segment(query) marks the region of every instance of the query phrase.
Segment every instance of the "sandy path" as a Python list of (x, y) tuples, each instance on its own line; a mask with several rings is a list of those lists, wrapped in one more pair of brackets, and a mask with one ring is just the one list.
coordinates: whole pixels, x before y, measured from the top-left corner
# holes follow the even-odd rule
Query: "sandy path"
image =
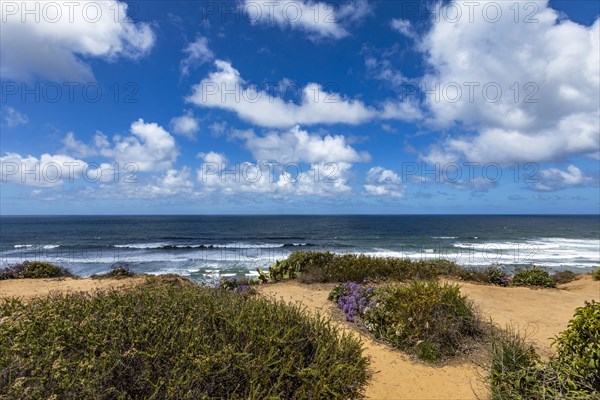
[(484, 318), (492, 318), (494, 322), (503, 327), (510, 324), (534, 341), (537, 351), (546, 359), (552, 354), (551, 343), (552, 338), (567, 327), (569, 321), (573, 316), (575, 309), (583, 305), (586, 300), (600, 300), (600, 281), (593, 281), (590, 275), (585, 275), (576, 281), (564, 285), (560, 285), (558, 289), (531, 289), (523, 287), (503, 287), (473, 284), (460, 282), (461, 292), (466, 294), (475, 301), (482, 313)]
[(59, 292), (63, 293), (72, 292), (89, 292), (97, 289), (120, 288), (129, 287), (144, 281), (146, 277), (134, 277), (136, 278), (114, 279), (83, 279), (63, 278), (41, 279), (28, 279), (0, 280), (0, 298), (9, 297), (18, 297), (22, 299), (29, 299), (33, 297), (42, 296), (46, 295), (51, 292)]
[[(418, 362), (414, 362), (405, 354), (390, 347), (374, 341), (368, 336), (349, 327), (344, 321), (336, 324), (346, 331), (361, 337), (364, 343), (364, 353), (371, 358), (371, 367), (374, 374), (366, 391), (367, 398), (374, 399), (472, 399), (476, 398), (472, 387), (478, 386), (477, 375), (477, 368), (471, 364), (434, 367)], [(331, 316), (335, 308), (334, 304), (327, 300), (328, 293), (334, 285), (303, 285), (293, 281), (279, 284), (269, 285), (259, 287), (259, 292), (264, 295), (289, 302), (295, 303), (300, 302), (310, 312), (318, 312), (322, 315)], [(483, 389), (479, 388), (478, 393), (486, 393)]]
[[(590, 276), (584, 276), (579, 280), (563, 286), (559, 289), (534, 290), (526, 288), (506, 288), (465, 283), (460, 283), (463, 291), (478, 304), (484, 316), (492, 316), (494, 321), (502, 325), (512, 323), (527, 329), (531, 339), (535, 341), (543, 354), (550, 354), (549, 337), (554, 336), (565, 328), (575, 309), (584, 304), (585, 300), (600, 299), (600, 282), (592, 281)], [(472, 363), (434, 367), (411, 360), (408, 356), (390, 347), (371, 340), (369, 336), (350, 328), (350, 324), (343, 322), (337, 322), (341, 328), (361, 337), (364, 342), (364, 353), (371, 358), (374, 375), (366, 391), (367, 398), (374, 399), (464, 399), (485, 398), (486, 391), (479, 381), (477, 376), (482, 372)], [(303, 285), (292, 281), (283, 283), (259, 287), (259, 292), (264, 295), (289, 302), (302, 304), (308, 311), (328, 316), (334, 315), (335, 306), (326, 298), (333, 285)]]

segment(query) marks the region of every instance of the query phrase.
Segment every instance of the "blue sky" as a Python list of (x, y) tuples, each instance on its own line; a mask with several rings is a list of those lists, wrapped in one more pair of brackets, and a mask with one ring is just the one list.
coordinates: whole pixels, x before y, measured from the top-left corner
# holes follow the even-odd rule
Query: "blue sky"
[(27, 2), (1, 1), (1, 79), (1, 214), (372, 213), (599, 213), (600, 134), (599, 2), (592, 1), (506, 1), (442, 2), (351, 0), (331, 3), (304, 1), (139, 1)]

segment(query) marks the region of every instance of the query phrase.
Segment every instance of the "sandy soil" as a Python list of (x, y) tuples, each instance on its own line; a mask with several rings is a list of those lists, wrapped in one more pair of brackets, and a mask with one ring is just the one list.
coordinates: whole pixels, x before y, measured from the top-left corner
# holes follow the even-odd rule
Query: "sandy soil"
[(34, 297), (47, 295), (51, 292), (59, 292), (63, 293), (72, 292), (89, 292), (97, 289), (120, 288), (130, 287), (144, 281), (145, 277), (134, 277), (136, 278), (116, 279), (83, 279), (63, 278), (41, 279), (28, 279), (0, 280), (0, 298), (9, 297), (17, 297), (25, 300)]
[[(413, 360), (407, 355), (388, 346), (374, 341), (367, 335), (357, 330), (350, 324), (335, 318), (338, 312), (332, 302), (327, 301), (327, 296), (333, 285), (303, 285), (293, 281), (259, 287), (259, 292), (264, 295), (289, 302), (302, 304), (308, 311), (334, 317), (338, 326), (348, 332), (360, 336), (364, 343), (364, 353), (371, 358), (373, 377), (365, 392), (368, 399), (473, 399), (486, 397), (486, 391), (477, 378), (483, 372), (472, 362), (435, 367)], [(462, 292), (468, 294), (479, 307), (484, 317), (492, 317), (494, 321), (502, 326), (510, 322), (527, 333), (537, 346), (542, 354), (549, 355), (551, 351), (549, 338), (565, 329), (576, 308), (584, 304), (585, 300), (600, 299), (600, 282), (593, 281), (590, 276), (584, 276), (580, 279), (557, 289), (506, 288), (460, 282)]]

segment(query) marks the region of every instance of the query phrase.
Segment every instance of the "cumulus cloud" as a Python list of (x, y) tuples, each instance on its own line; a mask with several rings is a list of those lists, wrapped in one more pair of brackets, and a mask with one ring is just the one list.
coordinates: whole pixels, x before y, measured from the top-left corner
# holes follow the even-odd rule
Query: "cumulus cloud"
[(367, 173), (366, 184), (362, 186), (368, 194), (375, 196), (382, 196), (399, 198), (405, 196), (406, 188), (401, 185), (401, 179), (396, 173), (391, 170), (386, 169), (380, 166), (371, 168)]
[(64, 147), (61, 152), (79, 157), (83, 157), (92, 156), (98, 154), (98, 150), (87, 144), (81, 141), (77, 140), (73, 132), (68, 132), (64, 139), (62, 141)]
[[(424, 77), (422, 84), (428, 90), (426, 103), (432, 126), (447, 128), (458, 124), (474, 134), (460, 134), (444, 139), (426, 155), (424, 159), (443, 158), (457, 159), (463, 157), (471, 161), (503, 162), (560, 160), (573, 155), (597, 154), (600, 144), (599, 110), (600, 94), (600, 23), (598, 19), (588, 27), (563, 18), (544, 1), (537, 1), (536, 23), (515, 22), (511, 2), (488, 2), (493, 8), (501, 7), (502, 18), (495, 22), (490, 22), (481, 11), (487, 2), (479, 3), (479, 12), (474, 12), (471, 20), (467, 12), (458, 22), (441, 17), (422, 40), (420, 47), (432, 72)], [(467, 7), (463, 2), (451, 2), (455, 4), (438, 5), (437, 15), (444, 15), (443, 7), (457, 6), (466, 11)]]
[(319, 162), (329, 163), (338, 162), (352, 163), (371, 160), (368, 152), (360, 152), (356, 150), (349, 144), (344, 136), (340, 135), (332, 136), (328, 134), (323, 136), (302, 130), (298, 125), (285, 132), (270, 132), (263, 136), (258, 136), (251, 130), (234, 132), (233, 136), (245, 140), (245, 146), (252, 154), (256, 160), (267, 161), (276, 161), (281, 163), (300, 162), (312, 163)]
[(185, 114), (171, 119), (170, 123), (173, 131), (173, 133), (181, 135), (186, 137), (190, 139), (195, 139), (195, 133), (199, 131), (199, 126), (197, 118), (195, 118), (191, 112), (186, 112)]
[(135, 164), (140, 172), (171, 169), (179, 153), (174, 137), (162, 127), (155, 123), (146, 123), (142, 118), (132, 123), (130, 129), (131, 135), (126, 137), (118, 135), (114, 137), (112, 146), (104, 135), (97, 134), (95, 141), (99, 147), (99, 151), (102, 156), (111, 158), (121, 165)]
[(243, 8), (251, 22), (278, 26), (282, 28), (296, 29), (306, 32), (309, 38), (313, 40), (326, 38), (331, 39), (340, 39), (349, 35), (348, 30), (342, 26), (346, 23), (359, 22), (373, 12), (367, 0), (352, 0), (343, 4), (337, 9), (329, 3), (299, 0), (267, 1), (245, 0)]
[(7, 107), (2, 107), (2, 118), (5, 124), (10, 128), (26, 124), (30, 121), (27, 116), (19, 112), (15, 109), (9, 106), (5, 106)]
[(554, 191), (574, 186), (580, 186), (586, 184), (592, 183), (592, 179), (584, 176), (583, 172), (579, 168), (574, 165), (569, 165), (565, 171), (556, 168), (552, 168), (541, 170), (536, 176), (538, 182), (531, 184), (530, 189), (537, 191)]
[(210, 61), (214, 60), (214, 54), (208, 46), (208, 39), (199, 35), (196, 40), (190, 43), (184, 48), (183, 52), (187, 54), (187, 57), (182, 60), (180, 64), (181, 74), (185, 76), (189, 75), (190, 70)]
[(98, 170), (99, 167), (90, 167), (87, 162), (64, 155), (57, 155), (43, 154), (39, 158), (32, 156), (22, 156), (16, 153), (6, 153), (5, 156), (0, 157), (0, 178), (2, 183), (9, 183), (32, 186), (45, 187), (51, 187), (63, 185), (66, 182), (72, 182), (77, 179), (92, 177), (89, 179), (94, 179), (98, 174), (103, 175)]
[(265, 162), (252, 162), (230, 163), (224, 154), (213, 152), (200, 155), (202, 162), (197, 171), (197, 179), (200, 183), (200, 191), (204, 194), (230, 195), (251, 194), (259, 193), (282, 199), (291, 196), (329, 196), (350, 193), (352, 190), (348, 183), (349, 176), (352, 164), (341, 162), (332, 166), (328, 163), (316, 163), (303, 167), (299, 165), (290, 166)]
[(328, 92), (320, 85), (316, 83), (311, 83), (302, 88), (299, 104), (288, 101), (264, 90), (260, 90), (244, 81), (239, 72), (229, 62), (221, 60), (215, 60), (217, 70), (192, 88), (192, 94), (185, 100), (200, 107), (216, 108), (234, 112), (241, 119), (260, 126), (276, 128), (287, 128), (295, 125), (332, 124), (342, 123), (355, 125), (363, 123), (375, 118), (412, 120), (421, 118), (419, 108), (409, 102), (386, 102), (381, 110), (366, 106), (361, 100), (350, 99), (340, 94)]
[[(137, 58), (146, 54), (153, 46), (155, 38), (150, 25), (143, 23), (134, 23), (127, 15), (128, 5), (124, 2), (111, 0), (107, 1), (80, 1), (76, 2), (40, 0), (33, 2), (16, 2), (2, 1), (2, 34), (0, 38), (2, 53), (0, 60), (0, 75), (5, 79), (24, 81), (39, 77), (55, 80), (84, 81), (93, 79), (93, 73), (90, 66), (85, 60), (91, 57), (98, 57), (109, 60), (114, 60), (120, 57)], [(25, 15), (25, 10), (32, 11)]]

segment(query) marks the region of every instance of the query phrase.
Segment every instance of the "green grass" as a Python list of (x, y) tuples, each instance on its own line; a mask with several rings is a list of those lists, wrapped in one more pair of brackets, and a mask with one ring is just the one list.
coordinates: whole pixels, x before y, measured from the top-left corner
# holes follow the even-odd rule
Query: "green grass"
[(361, 343), (354, 337), (340, 333), (326, 320), (306, 315), (301, 308), (267, 299), (197, 286), (177, 277), (149, 277), (145, 283), (125, 291), (110, 291), (93, 294), (52, 295), (25, 303), (14, 299), (4, 301), (0, 308), (0, 397), (8, 399), (35, 398), (131, 399), (138, 398), (202, 399), (215, 398), (242, 399), (304, 399), (309, 398), (346, 399), (359, 398), (368, 377), (368, 360), (362, 356)]

